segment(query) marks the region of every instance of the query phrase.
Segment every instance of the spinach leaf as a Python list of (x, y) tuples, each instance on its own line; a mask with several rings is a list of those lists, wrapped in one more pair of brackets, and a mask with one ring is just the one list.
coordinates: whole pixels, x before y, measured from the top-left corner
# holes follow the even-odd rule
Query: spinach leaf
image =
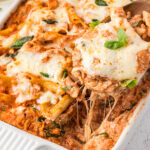
[(95, 19), (93, 19), (94, 20), (90, 23), (89, 24), (89, 28), (90, 26), (93, 30), (97, 25), (101, 24), (99, 23), (101, 22)]
[(95, 4), (99, 6), (108, 6), (108, 4), (103, 0), (95, 0)]
[(127, 80), (120, 82), (120, 84), (123, 88), (124, 87), (132, 88), (136, 86), (136, 83), (139, 81), (136, 79), (132, 80)]
[(24, 37), (20, 39), (17, 40), (13, 43), (12, 44), (10, 47), (11, 48), (17, 49), (16, 50), (21, 48), (27, 41), (31, 41), (32, 40), (34, 36), (27, 36), (25, 37)]
[(44, 19), (43, 21), (47, 23), (48, 24), (53, 24), (57, 23), (57, 21), (52, 19)]

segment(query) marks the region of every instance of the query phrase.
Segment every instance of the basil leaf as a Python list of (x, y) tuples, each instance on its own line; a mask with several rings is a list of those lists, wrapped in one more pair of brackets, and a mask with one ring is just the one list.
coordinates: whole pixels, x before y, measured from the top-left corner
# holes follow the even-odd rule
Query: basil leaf
[(121, 48), (123, 45), (121, 42), (117, 41), (106, 41), (104, 45), (106, 48), (114, 50)]
[(11, 48), (17, 49), (16, 50), (21, 48), (27, 41), (31, 41), (32, 40), (34, 36), (26, 36), (28, 37), (24, 37), (18, 40), (17, 40), (13, 43), (12, 44), (10, 47)]
[(134, 27), (140, 26), (138, 25), (144, 21), (140, 20), (136, 22), (133, 24), (133, 28)]
[(53, 134), (49, 131), (48, 130), (44, 130), (44, 131), (46, 135), (46, 137), (56, 137), (57, 138), (61, 136), (62, 135)]
[(90, 26), (93, 30), (97, 25), (101, 24), (99, 23), (101, 22), (95, 19), (93, 19), (93, 22), (89, 23), (89, 28)]
[(106, 139), (107, 138), (109, 137), (108, 133), (104, 132), (101, 133), (96, 135), (96, 136), (105, 135)]
[(52, 19), (44, 19), (43, 21), (47, 23), (48, 24), (53, 24), (57, 23), (57, 21)]
[(119, 42), (121, 42), (124, 47), (127, 43), (127, 38), (125, 30), (122, 28), (121, 27), (118, 31), (118, 38)]
[(49, 78), (49, 74), (47, 73), (40, 72), (41, 75), (47, 78)]
[(6, 57), (10, 57), (15, 58), (16, 55), (17, 57), (18, 52), (11, 54), (7, 53), (6, 56)]
[(126, 45), (127, 43), (127, 38), (126, 33), (123, 28), (120, 28), (118, 31), (118, 36), (117, 34), (118, 40), (118, 41), (113, 40), (111, 41), (106, 41), (104, 45), (105, 47), (109, 49), (114, 50), (118, 49)]
[(99, 6), (108, 6), (108, 4), (103, 0), (95, 0), (95, 4)]
[(45, 118), (43, 116), (39, 116), (41, 117), (38, 117), (38, 122), (46, 121), (45, 120)]
[(35, 113), (36, 112), (36, 108), (34, 107), (32, 107), (32, 109)]
[(126, 109), (126, 111), (128, 111), (132, 110), (132, 108), (138, 103), (134, 103), (132, 104), (131, 104), (129, 108)]
[(60, 128), (60, 125), (54, 121), (52, 122), (53, 124), (56, 128)]
[(63, 90), (65, 91), (69, 90), (74, 86), (70, 86), (68, 87), (64, 87)]
[(139, 81), (136, 79), (132, 80), (126, 80), (122, 82), (120, 82), (120, 84), (123, 88), (124, 87), (132, 88), (136, 86), (136, 83)]
[(62, 77), (66, 78), (68, 75), (68, 71), (66, 70), (64, 70), (62, 74)]

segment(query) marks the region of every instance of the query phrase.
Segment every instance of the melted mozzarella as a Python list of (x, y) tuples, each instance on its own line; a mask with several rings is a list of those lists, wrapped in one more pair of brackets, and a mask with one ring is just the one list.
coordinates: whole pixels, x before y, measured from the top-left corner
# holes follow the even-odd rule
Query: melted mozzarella
[(110, 7), (122, 7), (126, 5), (131, 3), (131, 0), (105, 0), (105, 1), (108, 5), (108, 7), (103, 6), (99, 6), (95, 4), (95, 0), (66, 0), (67, 2), (75, 7), (77, 13), (85, 22), (89, 23), (93, 20), (91, 19), (96, 19), (100, 21), (102, 21), (106, 19), (106, 18), (110, 16), (110, 10), (109, 12)]
[(32, 84), (29, 79), (28, 79), (24, 76), (25, 75), (21, 73), (17, 75), (17, 81), (18, 81), (17, 85), (14, 85), (13, 88), (13, 94), (16, 95), (17, 99), (16, 97), (16, 103), (22, 103), (26, 101), (31, 100), (35, 98), (36, 98), (33, 91), (36, 89), (37, 90), (38, 90), (41, 88), (37, 85), (32, 85)]
[(9, 64), (12, 60), (10, 57), (0, 56), (0, 66)]
[(41, 97), (38, 99), (37, 98), (37, 103), (41, 104), (46, 102), (50, 102), (52, 104), (56, 104), (58, 100), (57, 96), (52, 93), (53, 92), (48, 91), (44, 93), (43, 93)]
[[(102, 23), (90, 33), (88, 32), (82, 37), (78, 39), (75, 41), (76, 47), (81, 53), (82, 55), (82, 61), (83, 69), (89, 74), (93, 76), (98, 75), (103, 77), (107, 77), (111, 79), (120, 80), (139, 78), (141, 77), (141, 74), (137, 74), (137, 68), (138, 64), (137, 60), (137, 56), (136, 56), (139, 51), (148, 49), (149, 43), (142, 40), (130, 25), (127, 21), (127, 19), (126, 18), (122, 18), (115, 14), (115, 10), (112, 9), (112, 15), (111, 17), (112, 21), (108, 23)], [(111, 50), (104, 47), (104, 43), (107, 41), (113, 40), (117, 40), (117, 32), (121, 25), (125, 30), (126, 28), (126, 33), (128, 42), (127, 46), (121, 48), (117, 50)]]
[(131, 1), (133, 0), (105, 0), (108, 5), (112, 7), (122, 7), (127, 5), (133, 2), (133, 1), (137, 1), (135, 0)]
[[(69, 21), (68, 18), (66, 10), (63, 6), (61, 6), (59, 7), (53, 11), (46, 8), (36, 9), (32, 11), (31, 12), (29, 15), (25, 24), (19, 33), (19, 36), (23, 37), (24, 36), (29, 36), (36, 35), (41, 32), (54, 31), (59, 32), (57, 31), (63, 30), (67, 31), (67, 25)], [(48, 19), (52, 19), (58, 22), (54, 24), (49, 24), (42, 20), (46, 20)]]
[(36, 52), (20, 51), (18, 55), (16, 57), (16, 61), (10, 63), (7, 67), (7, 74), (10, 76), (12, 76), (18, 73), (23, 72), (27, 72), (38, 75), (41, 75), (40, 72), (47, 73), (49, 76), (50, 77), (45, 79), (49, 79), (53, 81), (58, 82), (61, 76), (63, 70), (65, 66), (65, 60), (63, 56), (59, 55), (53, 55), (47, 62), (43, 62), (43, 59), (51, 55), (47, 52), (40, 53)]

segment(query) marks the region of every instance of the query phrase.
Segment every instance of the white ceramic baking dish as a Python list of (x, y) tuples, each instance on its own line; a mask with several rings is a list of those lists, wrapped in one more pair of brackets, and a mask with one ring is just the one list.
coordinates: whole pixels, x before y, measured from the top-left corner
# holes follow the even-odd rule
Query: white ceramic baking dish
[[(17, 128), (0, 121), (0, 150), (64, 150), (66, 149), (62, 147), (51, 142), (23, 131)], [(137, 108), (134, 113), (131, 119), (130, 120), (129, 125), (125, 128), (120, 137), (118, 141), (114, 147), (113, 150), (125, 150), (127, 145), (123, 143), (127, 143), (130, 135), (131, 130), (136, 130), (134, 127), (135, 122), (137, 125), (140, 120), (139, 117), (140, 114), (142, 118), (144, 116), (146, 115), (144, 110), (148, 111), (144, 108), (148, 108), (150, 105), (150, 94), (148, 97), (144, 99), (139, 103)], [(18, 6), (22, 0), (0, 0), (0, 8), (2, 8), (2, 10), (0, 12), (0, 28), (2, 28), (5, 22), (11, 14), (14, 10), (15, 11)]]

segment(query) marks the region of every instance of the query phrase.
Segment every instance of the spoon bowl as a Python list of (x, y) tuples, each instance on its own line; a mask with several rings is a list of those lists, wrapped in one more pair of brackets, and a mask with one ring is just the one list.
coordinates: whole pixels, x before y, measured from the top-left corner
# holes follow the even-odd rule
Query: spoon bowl
[(150, 0), (138, 0), (132, 3), (127, 6), (124, 7), (124, 8), (126, 12), (130, 11), (132, 16), (136, 15), (137, 14), (142, 14), (143, 11), (147, 11), (150, 12)]

